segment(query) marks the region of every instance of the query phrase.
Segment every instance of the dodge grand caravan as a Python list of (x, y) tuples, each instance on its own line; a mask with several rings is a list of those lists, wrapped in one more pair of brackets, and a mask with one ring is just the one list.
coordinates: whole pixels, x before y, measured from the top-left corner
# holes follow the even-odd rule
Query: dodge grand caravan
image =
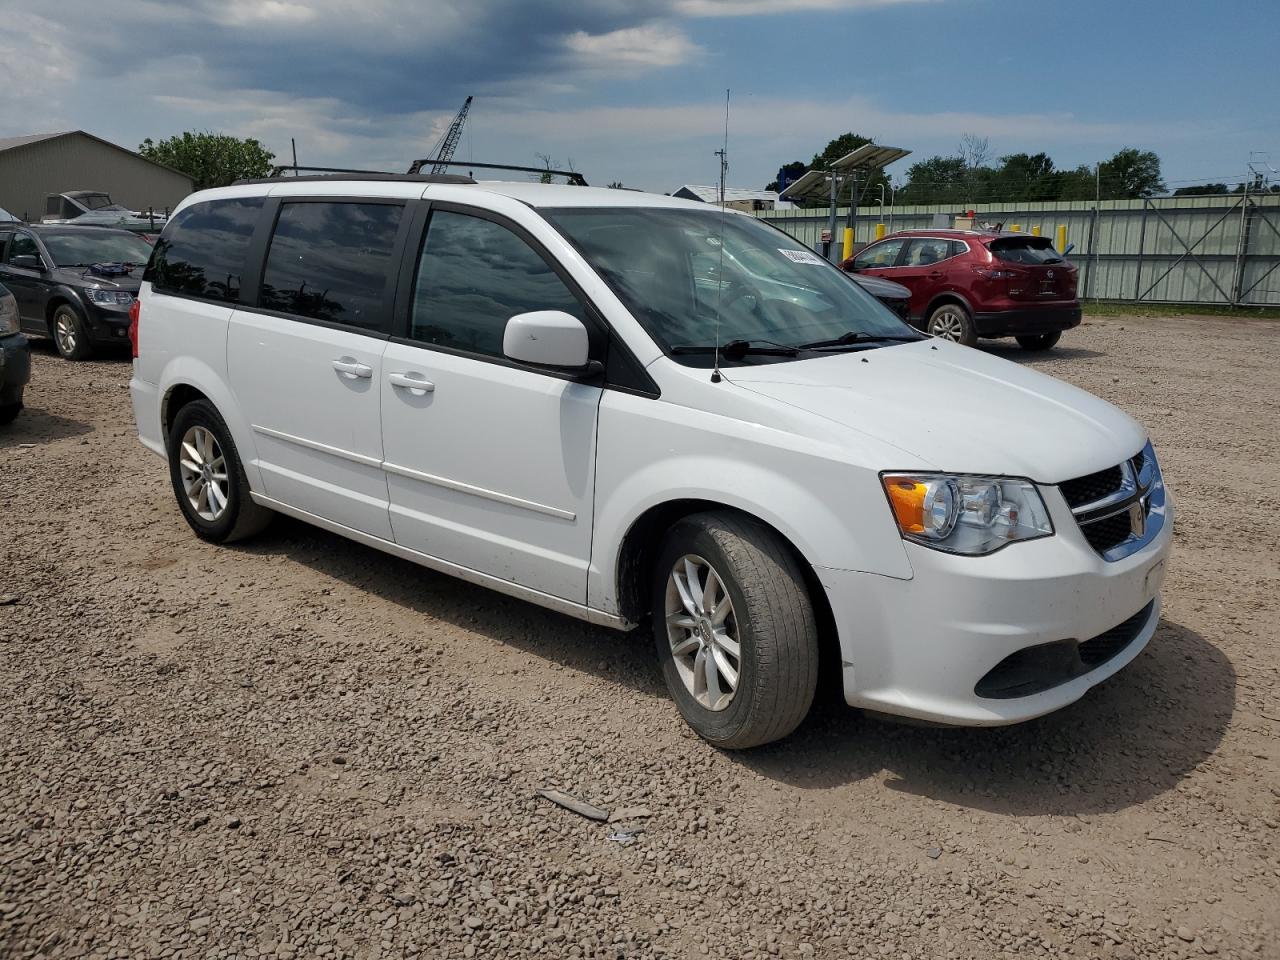
[[(1135, 658), (1155, 632), (1174, 509), (1142, 426), (1099, 398), (1013, 363), (915, 332), (832, 266), (771, 226), (748, 216), (647, 193), (461, 178), (344, 176), (255, 182), (193, 194), (177, 209), (156, 245), (133, 314), (133, 404), (142, 443), (166, 459), (179, 508), (198, 537), (218, 543), (252, 535), (278, 511), (419, 564), (611, 628), (650, 623), (667, 685), (684, 718), (705, 740), (728, 749), (767, 743), (791, 732), (810, 708), (824, 643), (850, 706), (949, 724), (994, 725), (1026, 720), (1069, 704)], [(715, 258), (717, 283), (698, 283), (697, 262)]]

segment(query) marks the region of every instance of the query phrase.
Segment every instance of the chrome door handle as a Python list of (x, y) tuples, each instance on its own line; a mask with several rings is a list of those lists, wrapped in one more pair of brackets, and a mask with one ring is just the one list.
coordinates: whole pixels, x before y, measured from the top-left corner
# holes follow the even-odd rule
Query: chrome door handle
[(427, 380), (420, 374), (392, 373), (388, 375), (388, 380), (393, 386), (408, 389), (415, 392), (427, 393), (434, 392), (435, 384)]
[(372, 366), (361, 363), (350, 357), (343, 357), (331, 361), (332, 367), (341, 374), (350, 379), (369, 379), (372, 375)]

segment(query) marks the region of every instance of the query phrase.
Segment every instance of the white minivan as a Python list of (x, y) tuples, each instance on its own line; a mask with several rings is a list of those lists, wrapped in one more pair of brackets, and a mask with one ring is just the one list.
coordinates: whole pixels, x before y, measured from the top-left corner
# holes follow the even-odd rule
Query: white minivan
[(156, 245), (134, 313), (132, 399), (141, 442), (167, 459), (178, 505), (198, 537), (220, 543), (256, 533), (278, 511), (428, 567), (618, 630), (650, 622), (666, 682), (685, 720), (717, 747), (743, 748), (785, 737), (807, 714), (821, 667), (837, 672), (852, 706), (946, 724), (995, 725), (1025, 720), (1067, 705), (1135, 658), (1155, 631), (1174, 512), (1144, 428), (1110, 404), (1052, 378), (970, 348), (918, 335), (832, 265), (761, 220), (711, 206), (638, 192), (438, 176), (345, 175), (260, 181), (192, 194), (173, 214)]

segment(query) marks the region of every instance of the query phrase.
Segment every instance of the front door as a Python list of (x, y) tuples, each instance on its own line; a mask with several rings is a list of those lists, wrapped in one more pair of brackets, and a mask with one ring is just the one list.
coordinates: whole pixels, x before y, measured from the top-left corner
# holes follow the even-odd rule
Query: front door
[(282, 202), (270, 243), (256, 309), (238, 309), (232, 316), (228, 338), (228, 366), (231, 383), (254, 433), (257, 461), (268, 497), (335, 523), (391, 541), (380, 427), (380, 393), (404, 210), (402, 202), (348, 202), (300, 200)]
[[(42, 257), (42, 252), (33, 236), (25, 231), (16, 231), (8, 243), (4, 262), (0, 267), (0, 281), (13, 295), (17, 301), (22, 331), (47, 336), (49, 332), (43, 309), (45, 300), (44, 289), (47, 284), (45, 271), (12, 265), (14, 256), (29, 256)], [(50, 266), (46, 259), (45, 266)]]
[(586, 307), (529, 240), (497, 220), (456, 210), (434, 209), (431, 215), (412, 288), (406, 337), (392, 339), (384, 353), (381, 379), (383, 452), (395, 542), (413, 550), (573, 602), (585, 603), (592, 526), (595, 440), (601, 388), (507, 362), (502, 351), (503, 331), (510, 316), (533, 310), (563, 310), (586, 320)]

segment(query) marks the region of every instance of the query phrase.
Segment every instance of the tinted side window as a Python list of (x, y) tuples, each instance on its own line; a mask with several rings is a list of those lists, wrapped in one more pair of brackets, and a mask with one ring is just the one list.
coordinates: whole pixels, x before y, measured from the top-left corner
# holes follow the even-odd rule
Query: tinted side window
[(238, 302), (246, 253), (264, 201), (261, 197), (209, 201), (188, 206), (169, 220), (156, 244), (143, 277), (158, 291), (226, 302)]
[(901, 239), (882, 242), (869, 247), (856, 256), (854, 263), (855, 269), (877, 268), (892, 267), (896, 262), (899, 253), (905, 241)]
[(492, 221), (447, 211), (435, 211), (431, 217), (417, 275), (410, 330), (412, 339), (497, 357), (503, 356), (502, 345), (506, 322), (516, 314), (537, 310), (560, 310), (586, 321), (581, 303), (541, 256), (515, 233)]
[(14, 235), (13, 240), (8, 244), (7, 262), (12, 262), (13, 258), (20, 255), (38, 256), (40, 252), (35, 240), (28, 234), (19, 233)]
[(282, 204), (269, 249), (259, 302), (260, 307), (291, 313), (302, 317), (345, 324), (371, 330), (385, 329), (389, 319), (388, 279), (393, 268), (392, 253), (403, 209), (399, 204), (343, 202), (295, 202)]

